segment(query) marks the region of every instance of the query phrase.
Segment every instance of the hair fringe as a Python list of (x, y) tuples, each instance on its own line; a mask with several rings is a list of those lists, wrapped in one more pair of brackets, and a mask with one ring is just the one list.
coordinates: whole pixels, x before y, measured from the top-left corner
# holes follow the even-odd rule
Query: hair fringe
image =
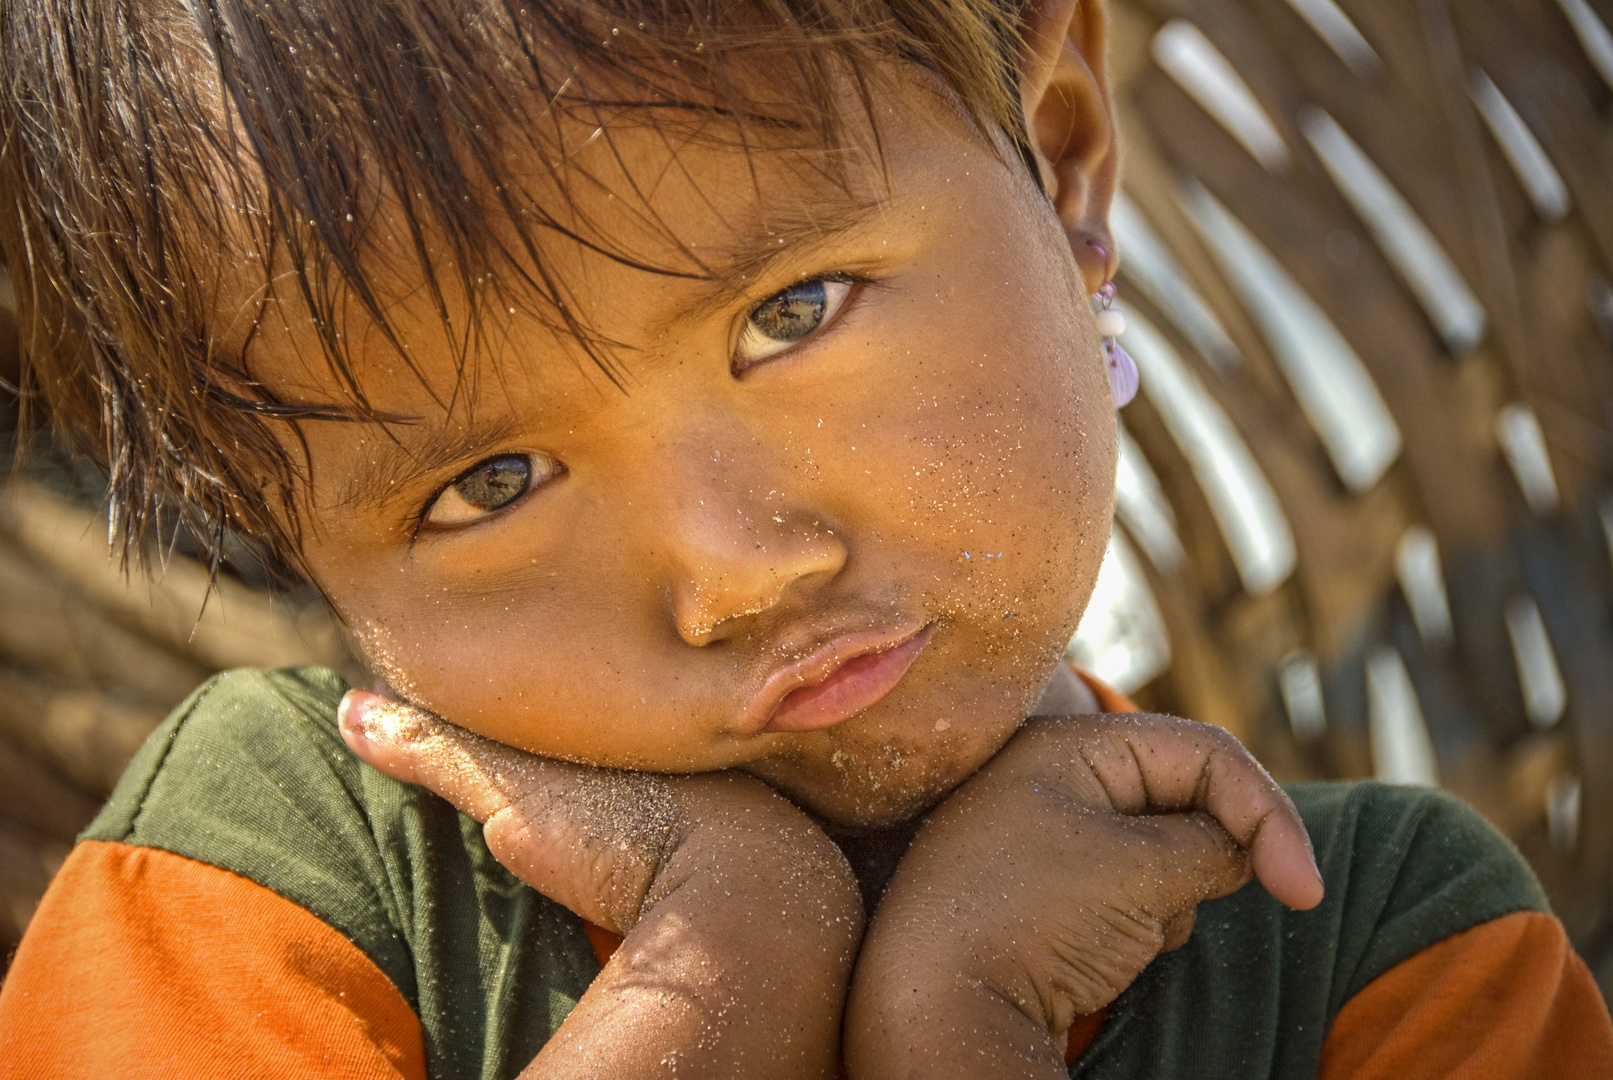
[[(580, 319), (574, 299), (541, 258), (541, 240), (563, 235), (623, 264), (670, 274), (595, 236), (576, 212), (545, 214), (508, 169), (511, 151), (537, 151), (557, 192), (566, 190), (565, 164), (552, 155), (564, 111), (641, 111), (666, 130), (721, 118), (748, 147), (753, 134), (833, 148), (845, 134), (836, 99), (848, 71), (871, 120), (871, 76), (879, 59), (896, 58), (930, 70), (956, 92), (979, 126), (998, 125), (1025, 151), (1015, 80), (1019, 53), (1018, 0), (369, 0), (0, 0), (0, 187), (13, 201), (0, 219), (0, 245), (17, 291), (24, 362), (19, 440), (48, 423), (107, 471), (112, 543), (124, 561), (145, 565), (168, 520), (186, 529), (215, 573), (230, 530), (250, 537), (295, 567), (302, 542), (296, 503), (309, 482), (307, 459), (288, 450), (307, 422), (408, 421), (373, 409), (346, 355), (342, 313), (355, 302), (411, 367), (367, 258), (368, 224), (388, 198), (406, 226), (417, 270), (464, 367), (482, 338), (476, 311), (519, 292), (554, 329), (574, 335), (608, 378), (621, 382), (608, 342)], [(247, 352), (289, 269), (291, 298), (312, 312), (327, 366), (350, 400), (312, 405), (286, 403), (251, 376)], [(247, 254), (260, 274), (243, 341), (219, 335), (225, 258)], [(750, 75), (763, 67), (802, 92), (789, 102), (759, 100)], [(472, 297), (471, 326), (454, 326), (448, 296)], [(513, 246), (494, 241), (493, 218), (515, 227)]]

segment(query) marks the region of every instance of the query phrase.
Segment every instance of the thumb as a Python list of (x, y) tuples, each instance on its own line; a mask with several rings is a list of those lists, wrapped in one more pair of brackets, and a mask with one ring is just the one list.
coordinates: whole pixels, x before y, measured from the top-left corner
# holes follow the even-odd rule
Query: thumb
[(589, 921), (623, 934), (637, 921), (648, 892), (668, 852), (676, 845), (682, 815), (666, 778), (594, 768), (543, 758), (467, 731), (424, 710), (362, 691), (350, 691), (342, 700), (338, 715), (342, 738), (358, 757), (393, 778), (428, 788), (482, 824), (490, 852), (517, 877)]

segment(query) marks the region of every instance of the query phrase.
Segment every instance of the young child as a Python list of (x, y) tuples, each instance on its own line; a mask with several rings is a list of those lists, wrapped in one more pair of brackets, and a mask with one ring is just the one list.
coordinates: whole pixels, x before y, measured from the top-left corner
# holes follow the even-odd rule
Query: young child
[(1141, 716), (1058, 661), (1093, 584), (1110, 522), (1115, 407), (1087, 301), (1114, 271), (1105, 220), (1118, 160), (1104, 73), (1104, 11), (1089, 0), (756, 0), (752, 3), (261, 0), (0, 0), (0, 240), (18, 286), (33, 385), (107, 463), (118, 535), (138, 545), (161, 507), (181, 506), (213, 541), (229, 525), (301, 567), (342, 615), (386, 692), (350, 691), (327, 671), (235, 672), (209, 682), (152, 738), (52, 886), (0, 992), (0, 1066), (10, 1075), (770, 1077), (893, 1077), (1600, 1076), (1613, 1071), (1613, 1024), (1517, 853), (1451, 798), (1376, 785), (1299, 787), (1293, 805), (1228, 736), (1184, 721)]

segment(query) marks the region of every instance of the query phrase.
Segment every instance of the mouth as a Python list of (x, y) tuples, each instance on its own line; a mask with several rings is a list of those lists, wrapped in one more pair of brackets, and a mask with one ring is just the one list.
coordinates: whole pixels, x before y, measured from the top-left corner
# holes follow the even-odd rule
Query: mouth
[(902, 679), (930, 639), (934, 623), (892, 631), (849, 634), (835, 639), (768, 677), (736, 726), (741, 733), (807, 732), (832, 727), (863, 712), (887, 696)]

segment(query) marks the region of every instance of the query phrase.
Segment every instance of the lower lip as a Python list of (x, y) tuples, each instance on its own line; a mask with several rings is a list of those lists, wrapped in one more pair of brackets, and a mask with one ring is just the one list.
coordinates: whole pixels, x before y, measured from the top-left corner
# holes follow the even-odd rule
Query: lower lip
[(888, 695), (902, 679), (930, 638), (931, 627), (927, 626), (907, 641), (888, 650), (856, 657), (837, 669), (822, 682), (795, 690), (782, 699), (761, 732), (798, 732), (818, 730), (836, 725), (866, 710)]

